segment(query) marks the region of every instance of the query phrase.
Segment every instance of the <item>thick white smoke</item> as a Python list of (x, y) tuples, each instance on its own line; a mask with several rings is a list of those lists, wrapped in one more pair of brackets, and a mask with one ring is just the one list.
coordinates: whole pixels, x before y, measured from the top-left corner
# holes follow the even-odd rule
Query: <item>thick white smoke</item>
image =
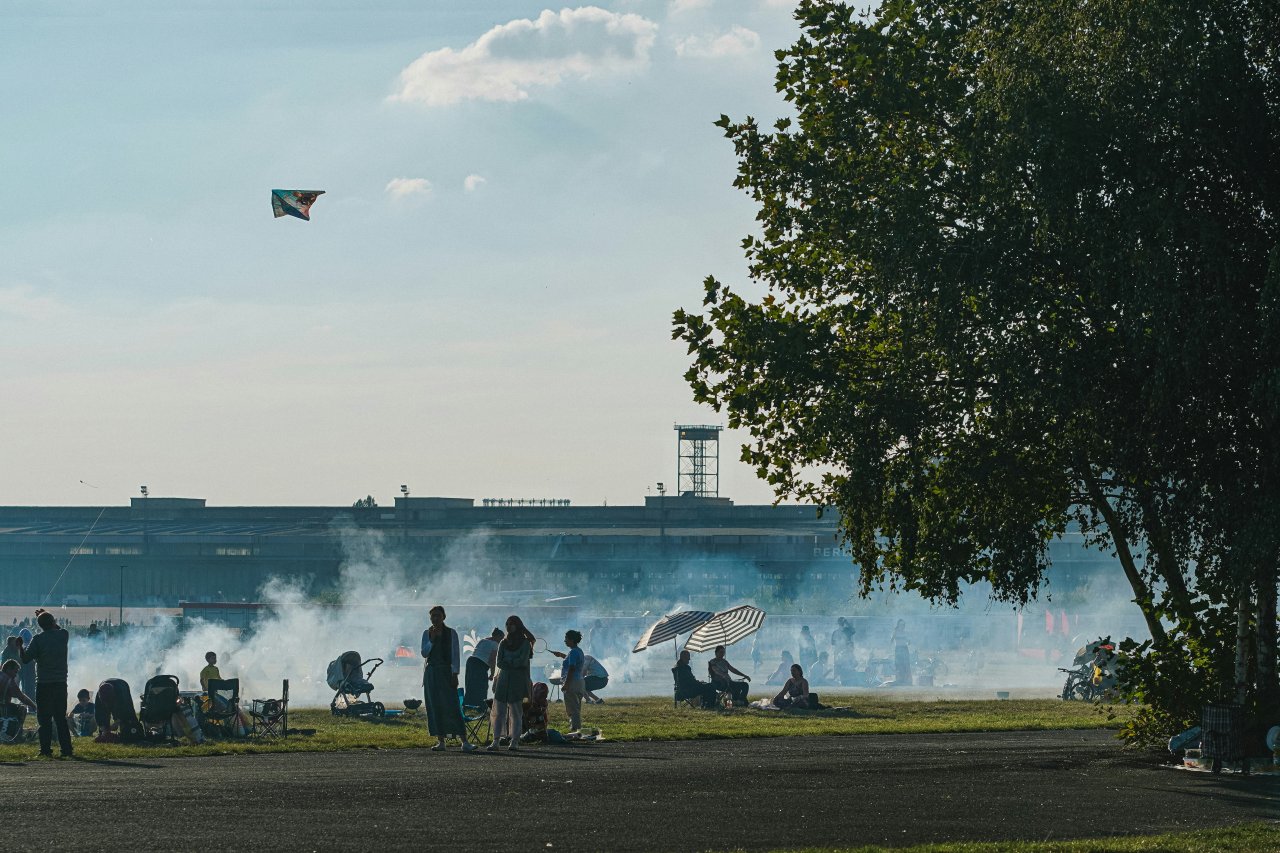
[[(407, 561), (396, 536), (353, 530), (341, 531), (345, 555), (336, 589), (320, 604), (301, 583), (277, 579), (265, 585), (259, 598), (266, 606), (255, 628), (245, 633), (217, 624), (188, 620), (181, 630), (171, 622), (102, 639), (76, 638), (72, 645), (69, 688), (94, 690), (105, 678), (122, 677), (138, 695), (149, 677), (160, 673), (178, 675), (182, 690), (196, 690), (206, 651), (216, 651), (223, 678), (240, 678), (242, 698), (279, 696), (282, 679), (289, 679), (295, 707), (324, 707), (333, 696), (324, 679), (328, 663), (349, 648), (386, 661), (373, 677), (374, 698), (392, 707), (421, 694), (420, 640), (430, 606), (443, 604), (466, 645), (501, 625), (507, 613), (516, 613), (553, 649), (561, 648), (564, 630), (575, 627), (585, 635), (584, 648), (610, 671), (610, 683), (603, 696), (668, 694), (676, 649), (673, 644), (633, 655), (630, 650), (645, 627), (666, 613), (684, 609), (716, 610), (742, 603), (759, 604), (770, 613), (760, 634), (729, 649), (732, 664), (753, 677), (752, 697), (771, 692), (763, 685), (786, 651), (799, 658), (801, 626), (808, 625), (818, 653), (838, 654), (831, 639), (841, 616), (857, 627), (851, 654), (861, 668), (893, 657), (892, 630), (903, 619), (920, 675), (933, 667), (933, 686), (894, 691), (895, 696), (992, 696), (994, 691), (1017, 691), (1017, 695), (1055, 695), (1064, 679), (1055, 667), (1067, 664), (1075, 647), (1102, 634), (1132, 635), (1136, 610), (1102, 582), (1067, 601), (1033, 603), (1019, 619), (1009, 606), (993, 604), (983, 588), (968, 589), (958, 609), (932, 607), (913, 595), (884, 593), (865, 600), (853, 596), (853, 568), (777, 592), (753, 565), (687, 559), (676, 568), (660, 594), (620, 596), (593, 592), (590, 574), (544, 593), (503, 591), (539, 585), (539, 572), (511, 567), (511, 584), (484, 580), (498, 556), (491, 535), (480, 532), (456, 540), (431, 570)], [(534, 660), (534, 678), (551, 675), (558, 661), (542, 650)], [(846, 688), (818, 677), (814, 686), (832, 692)], [(705, 678), (705, 657), (694, 659), (695, 674)], [(1053, 612), (1054, 632), (1046, 631), (1045, 610)], [(553, 608), (546, 600), (576, 595)], [(408, 648), (407, 657), (394, 657), (398, 647)]]

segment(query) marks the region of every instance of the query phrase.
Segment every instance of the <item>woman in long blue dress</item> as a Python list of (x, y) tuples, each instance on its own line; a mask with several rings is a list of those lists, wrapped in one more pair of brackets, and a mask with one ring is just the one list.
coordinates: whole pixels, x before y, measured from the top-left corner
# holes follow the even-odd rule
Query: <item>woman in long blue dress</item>
[(468, 742), (457, 691), (460, 656), (460, 645), (457, 632), (445, 624), (445, 609), (437, 605), (430, 610), (431, 625), (422, 635), (422, 654), (425, 659), (423, 684), (425, 701), (427, 708), (429, 733), (437, 738), (437, 743), (431, 747), (432, 751), (444, 751), (446, 737), (453, 735), (461, 737), (463, 753), (474, 751), (476, 746)]

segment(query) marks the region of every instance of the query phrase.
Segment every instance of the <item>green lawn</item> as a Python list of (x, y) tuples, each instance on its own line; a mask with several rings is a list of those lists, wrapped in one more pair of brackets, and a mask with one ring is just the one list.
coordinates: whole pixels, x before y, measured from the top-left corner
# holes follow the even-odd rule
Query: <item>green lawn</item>
[(1275, 823), (1252, 823), (1233, 827), (1182, 833), (1068, 841), (951, 843), (889, 848), (877, 846), (838, 848), (798, 848), (784, 853), (1140, 853), (1219, 853), (1226, 850), (1235, 853), (1272, 853), (1280, 849), (1280, 826)]
[[(680, 740), (706, 738), (954, 732), (1101, 728), (1118, 727), (1120, 719), (1085, 703), (1042, 700), (901, 701), (863, 696), (823, 698), (825, 703), (839, 707), (830, 711), (784, 712), (738, 709), (722, 712), (696, 710), (683, 706), (674, 710), (670, 699), (608, 700), (605, 705), (587, 706), (583, 710), (584, 727), (599, 727), (607, 738), (614, 740)], [(552, 720), (564, 720), (562, 707), (552, 707)]]
[[(1117, 719), (1087, 704), (1050, 700), (896, 702), (861, 696), (854, 698), (832, 697), (829, 704), (847, 706), (841, 710), (796, 713), (747, 710), (705, 711), (682, 707), (673, 709), (670, 699), (618, 699), (584, 707), (584, 728), (599, 728), (608, 740), (621, 741), (821, 735), (840, 735), (1105, 728), (1117, 725)], [(195, 746), (97, 744), (87, 739), (76, 740), (77, 755), (86, 758), (132, 758), (150, 756), (189, 756), (294, 751), (327, 751), (357, 749), (399, 749), (425, 746), (430, 742), (425, 729), (425, 716), (390, 718), (379, 722), (332, 717), (327, 710), (298, 710), (290, 715), (290, 729), (312, 729), (315, 733), (278, 740), (219, 740)], [(35, 756), (37, 746), (31, 742), (0, 748), (0, 760), (19, 760)], [(551, 727), (567, 730), (563, 705), (551, 705)]]

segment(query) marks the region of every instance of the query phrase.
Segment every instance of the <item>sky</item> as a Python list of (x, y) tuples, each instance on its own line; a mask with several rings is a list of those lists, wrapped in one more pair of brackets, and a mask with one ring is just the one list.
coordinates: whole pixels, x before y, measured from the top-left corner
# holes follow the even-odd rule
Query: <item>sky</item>
[[(676, 423), (726, 424), (724, 416), (694, 402), (682, 376), (690, 357), (670, 336), (672, 310), (699, 307), (705, 275), (740, 286), (747, 276), (740, 240), (754, 231), (754, 208), (732, 184), (736, 165), (731, 144), (712, 123), (722, 114), (770, 121), (789, 112), (774, 88), (775, 52), (798, 36), (789, 0), (620, 0), (576, 7), (504, 0), (130, 0), (32, 0), (0, 9), (0, 484), (2, 505), (119, 505), (147, 485), (152, 496), (204, 497), (212, 505), (345, 505), (368, 494), (389, 505), (405, 483), (414, 496), (566, 498), (577, 504), (637, 504), (660, 481), (676, 488)], [(726, 432), (721, 445), (721, 494), (741, 503), (769, 503), (772, 493), (737, 456), (745, 435)], [(271, 216), (272, 188), (324, 190), (308, 222)]]

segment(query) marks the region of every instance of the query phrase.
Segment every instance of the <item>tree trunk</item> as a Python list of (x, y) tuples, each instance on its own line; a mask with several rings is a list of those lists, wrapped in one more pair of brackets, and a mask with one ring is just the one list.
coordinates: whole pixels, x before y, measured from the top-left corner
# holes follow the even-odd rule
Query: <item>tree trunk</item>
[(1182, 565), (1177, 558), (1163, 522), (1155, 508), (1150, 492), (1144, 488), (1136, 490), (1143, 515), (1143, 524), (1147, 532), (1148, 550), (1156, 555), (1155, 566), (1166, 584), (1170, 606), (1181, 627), (1193, 636), (1200, 636), (1200, 624), (1193, 607), (1192, 599), (1182, 572)]
[(1259, 572), (1256, 625), (1256, 660), (1257, 688), (1261, 708), (1275, 708), (1280, 706), (1280, 680), (1277, 675), (1277, 613), (1277, 567), (1273, 564)]
[(1107, 525), (1113, 545), (1125, 575), (1134, 593), (1134, 602), (1141, 610), (1151, 637), (1158, 646), (1166, 641), (1166, 633), (1156, 610), (1152, 591), (1137, 569), (1128, 540), (1128, 533), (1092, 473), (1091, 466), (1086, 466), (1081, 474), (1092, 503), (1102, 516)]
[(1251, 597), (1247, 585), (1239, 594), (1236, 610), (1236, 643), (1234, 677), (1236, 702), (1243, 703), (1247, 697), (1249, 690), (1249, 666), (1251, 654), (1250, 633), (1249, 629), (1252, 607)]

